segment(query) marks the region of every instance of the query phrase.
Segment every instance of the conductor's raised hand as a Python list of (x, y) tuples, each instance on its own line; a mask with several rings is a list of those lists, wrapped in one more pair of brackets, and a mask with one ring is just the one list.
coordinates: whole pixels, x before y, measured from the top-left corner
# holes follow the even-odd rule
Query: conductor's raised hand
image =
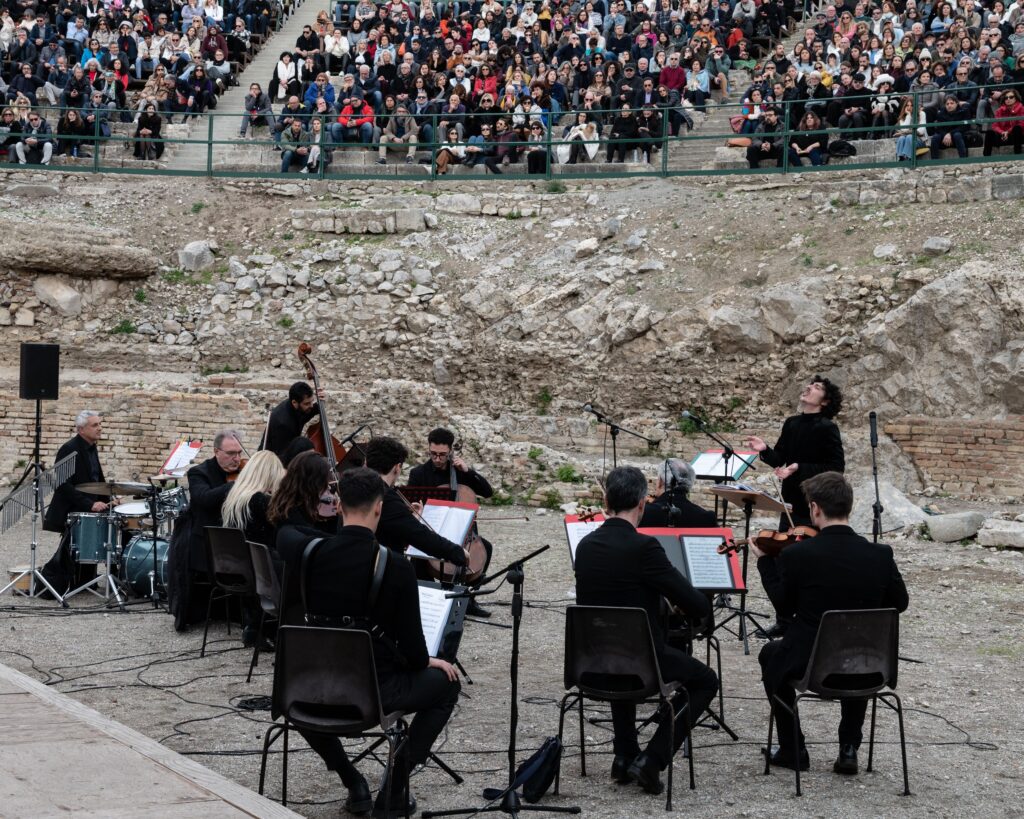
[(768, 448), (766, 443), (762, 438), (755, 436), (748, 436), (745, 440), (745, 445), (754, 451), (758, 453), (762, 452)]
[(457, 679), (457, 672), (454, 666), (446, 661), (435, 657), (430, 657), (428, 663), (428, 667), (441, 669), (446, 675), (450, 682), (455, 682)]

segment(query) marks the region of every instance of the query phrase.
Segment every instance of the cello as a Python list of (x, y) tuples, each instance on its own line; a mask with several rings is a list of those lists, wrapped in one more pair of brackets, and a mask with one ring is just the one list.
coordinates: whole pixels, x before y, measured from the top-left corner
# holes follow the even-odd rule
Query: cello
[[(468, 554), (466, 567), (460, 567), (438, 560), (428, 560), (428, 571), (436, 579), (442, 582), (453, 582), (458, 579), (461, 572), (461, 581), (466, 585), (473, 585), (482, 577), (487, 561), (486, 549), (475, 522), (462, 545)], [(448, 456), (449, 486), (453, 501), (477, 504), (477, 498), (474, 491), (469, 487), (458, 483), (457, 472), (454, 462), (454, 455), (461, 450), (461, 442), (456, 442)]]
[(306, 430), (306, 435), (312, 443), (315, 451), (327, 458), (330, 472), (336, 482), (339, 474), (338, 467), (349, 452), (344, 445), (331, 434), (324, 400), (319, 397), (321, 389), (317, 370), (310, 356), (313, 347), (304, 341), (298, 348), (298, 357), (304, 368), (307, 378), (313, 381), (317, 402), (319, 418), (312, 420)]

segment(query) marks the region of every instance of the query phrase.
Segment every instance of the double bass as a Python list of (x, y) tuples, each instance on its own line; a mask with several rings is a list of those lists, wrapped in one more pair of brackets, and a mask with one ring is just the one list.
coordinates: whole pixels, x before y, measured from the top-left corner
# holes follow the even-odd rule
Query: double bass
[(313, 348), (309, 343), (303, 342), (298, 346), (298, 357), (304, 368), (307, 378), (313, 381), (315, 394), (318, 398), (317, 403), (319, 418), (311, 421), (306, 431), (306, 435), (312, 443), (315, 451), (327, 458), (331, 474), (336, 482), (339, 475), (339, 464), (343, 462), (349, 451), (331, 434), (329, 426), (325, 401), (319, 397), (321, 389), (318, 372), (310, 356)]

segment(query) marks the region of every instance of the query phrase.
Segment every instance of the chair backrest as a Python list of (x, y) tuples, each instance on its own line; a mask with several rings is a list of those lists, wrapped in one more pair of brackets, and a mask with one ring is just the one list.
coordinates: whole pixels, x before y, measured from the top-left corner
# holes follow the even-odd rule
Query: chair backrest
[(895, 688), (897, 682), (899, 630), (898, 611), (891, 609), (833, 610), (823, 614), (804, 678), (796, 688), (829, 697), (868, 695), (887, 687)]
[(249, 541), (247, 543), (250, 553), (255, 585), (256, 593), (260, 598), (262, 608), (268, 614), (275, 617), (279, 615), (282, 599), (282, 585), (275, 570), (269, 549), (265, 544)]
[(274, 719), (281, 715), (307, 722), (313, 720), (325, 730), (340, 733), (357, 733), (380, 725), (383, 719), (371, 637), (366, 631), (302, 626), (283, 626), (277, 631), (272, 707)]
[(664, 689), (646, 611), (641, 608), (578, 606), (568, 606), (566, 614), (564, 684), (567, 690), (577, 686), (585, 695), (601, 699), (640, 699), (658, 695)]
[(212, 583), (225, 591), (242, 594), (256, 594), (252, 560), (243, 530), (234, 528), (207, 526), (205, 532), (208, 550), (208, 565)]

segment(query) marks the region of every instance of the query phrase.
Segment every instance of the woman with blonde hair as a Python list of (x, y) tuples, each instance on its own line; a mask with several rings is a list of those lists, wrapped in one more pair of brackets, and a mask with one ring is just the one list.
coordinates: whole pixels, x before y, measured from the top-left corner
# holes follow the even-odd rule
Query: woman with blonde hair
[(273, 451), (263, 450), (256, 453), (239, 474), (222, 507), (222, 520), (225, 527), (236, 528), (244, 531), (246, 540), (261, 543), (273, 549), (275, 529), (268, 519), (267, 512), (271, 498), (285, 474), (285, 470), (278, 456)]

